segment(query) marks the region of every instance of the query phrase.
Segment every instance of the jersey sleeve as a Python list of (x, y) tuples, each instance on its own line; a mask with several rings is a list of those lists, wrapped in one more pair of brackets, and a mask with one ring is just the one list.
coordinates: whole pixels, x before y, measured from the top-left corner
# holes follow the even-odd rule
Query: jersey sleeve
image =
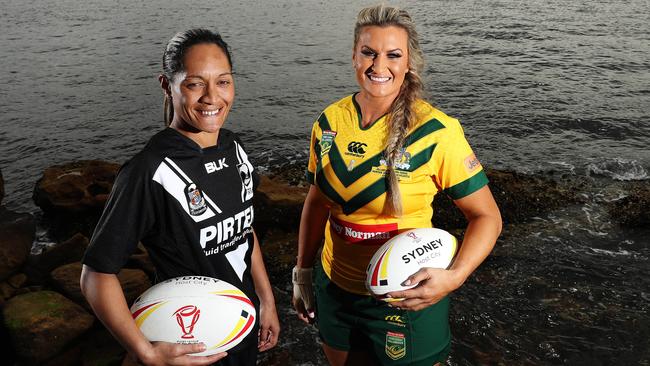
[(104, 273), (118, 273), (136, 248), (139, 242), (153, 227), (155, 223), (154, 202), (151, 180), (147, 180), (143, 172), (134, 165), (128, 162), (120, 169), (101, 217), (92, 236), (90, 243), (81, 262), (91, 267), (96, 271)]
[(445, 133), (435, 150), (431, 161), (432, 167), (434, 174), (433, 179), (440, 189), (452, 199), (456, 200), (471, 194), (484, 186), (488, 183), (487, 177), (480, 163), (476, 157), (465, 137), (462, 127), (455, 119), (453, 122), (446, 126)]
[(309, 159), (307, 168), (306, 173), (306, 179), (309, 184), (315, 184), (315, 177), (318, 164), (320, 157), (320, 137), (322, 134), (318, 121), (313, 124), (311, 134)]

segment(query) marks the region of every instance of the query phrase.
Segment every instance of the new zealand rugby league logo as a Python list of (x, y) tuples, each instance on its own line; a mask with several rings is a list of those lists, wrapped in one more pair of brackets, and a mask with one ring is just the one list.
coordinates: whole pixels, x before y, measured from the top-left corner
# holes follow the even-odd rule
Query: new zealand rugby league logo
[(206, 203), (200, 190), (193, 182), (187, 186), (185, 191), (188, 204), (189, 210), (190, 215), (194, 216), (198, 216), (204, 213), (207, 209)]

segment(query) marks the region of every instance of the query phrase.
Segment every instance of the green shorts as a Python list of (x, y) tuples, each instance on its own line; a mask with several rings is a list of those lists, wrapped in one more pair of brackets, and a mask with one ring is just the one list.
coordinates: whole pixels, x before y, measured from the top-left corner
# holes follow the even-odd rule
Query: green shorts
[(430, 366), (438, 362), (444, 363), (449, 353), (451, 340), (448, 318), (449, 299), (446, 297), (438, 303), (419, 311), (408, 311), (391, 308), (384, 302), (369, 296), (353, 294), (342, 289), (330, 281), (319, 264), (314, 271), (314, 278), (316, 301), (317, 324), (322, 341), (332, 348), (344, 351), (366, 351), (375, 356), (381, 365), (422, 365)]

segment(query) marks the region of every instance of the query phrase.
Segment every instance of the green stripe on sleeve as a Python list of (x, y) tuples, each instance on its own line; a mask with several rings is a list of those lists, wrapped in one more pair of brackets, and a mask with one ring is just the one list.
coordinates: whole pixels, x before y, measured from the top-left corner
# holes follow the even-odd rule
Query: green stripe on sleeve
[(322, 112), (318, 119), (320, 129), (322, 130), (320, 131), (331, 130), (331, 128), (328, 120), (325, 114), (325, 112)]
[(488, 179), (483, 169), (481, 171), (466, 180), (444, 190), (447, 195), (454, 200), (460, 199), (473, 193), (488, 184)]
[(311, 172), (308, 170), (306, 170), (305, 177), (306, 175), (306, 179), (309, 184), (314, 184), (314, 182), (315, 174)]

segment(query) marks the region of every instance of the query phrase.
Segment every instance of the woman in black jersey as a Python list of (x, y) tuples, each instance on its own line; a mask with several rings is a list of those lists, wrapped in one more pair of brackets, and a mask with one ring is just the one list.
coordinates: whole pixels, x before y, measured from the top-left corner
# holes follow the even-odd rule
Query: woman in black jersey
[[(142, 151), (122, 166), (103, 214), (96, 228), (83, 260), (81, 289), (97, 316), (134, 358), (147, 365), (204, 365), (216, 362), (220, 365), (255, 365), (258, 351), (264, 351), (276, 345), (279, 333), (279, 324), (272, 291), (263, 262), (259, 244), (252, 227), (253, 216), (252, 201), (256, 175), (239, 138), (232, 132), (222, 128), (233, 102), (235, 93), (231, 59), (228, 47), (219, 34), (203, 29), (194, 29), (179, 33), (169, 41), (163, 57), (163, 72), (159, 79), (165, 98), (165, 120), (168, 127), (154, 135)], [(204, 344), (184, 345), (161, 342), (152, 343), (145, 339), (132, 318), (116, 275), (139, 243), (144, 244), (156, 269), (156, 281), (187, 275), (202, 275), (221, 279), (238, 287), (255, 303), (258, 313), (257, 331), (253, 330), (238, 346), (225, 353), (202, 357), (188, 355), (206, 350)]]

